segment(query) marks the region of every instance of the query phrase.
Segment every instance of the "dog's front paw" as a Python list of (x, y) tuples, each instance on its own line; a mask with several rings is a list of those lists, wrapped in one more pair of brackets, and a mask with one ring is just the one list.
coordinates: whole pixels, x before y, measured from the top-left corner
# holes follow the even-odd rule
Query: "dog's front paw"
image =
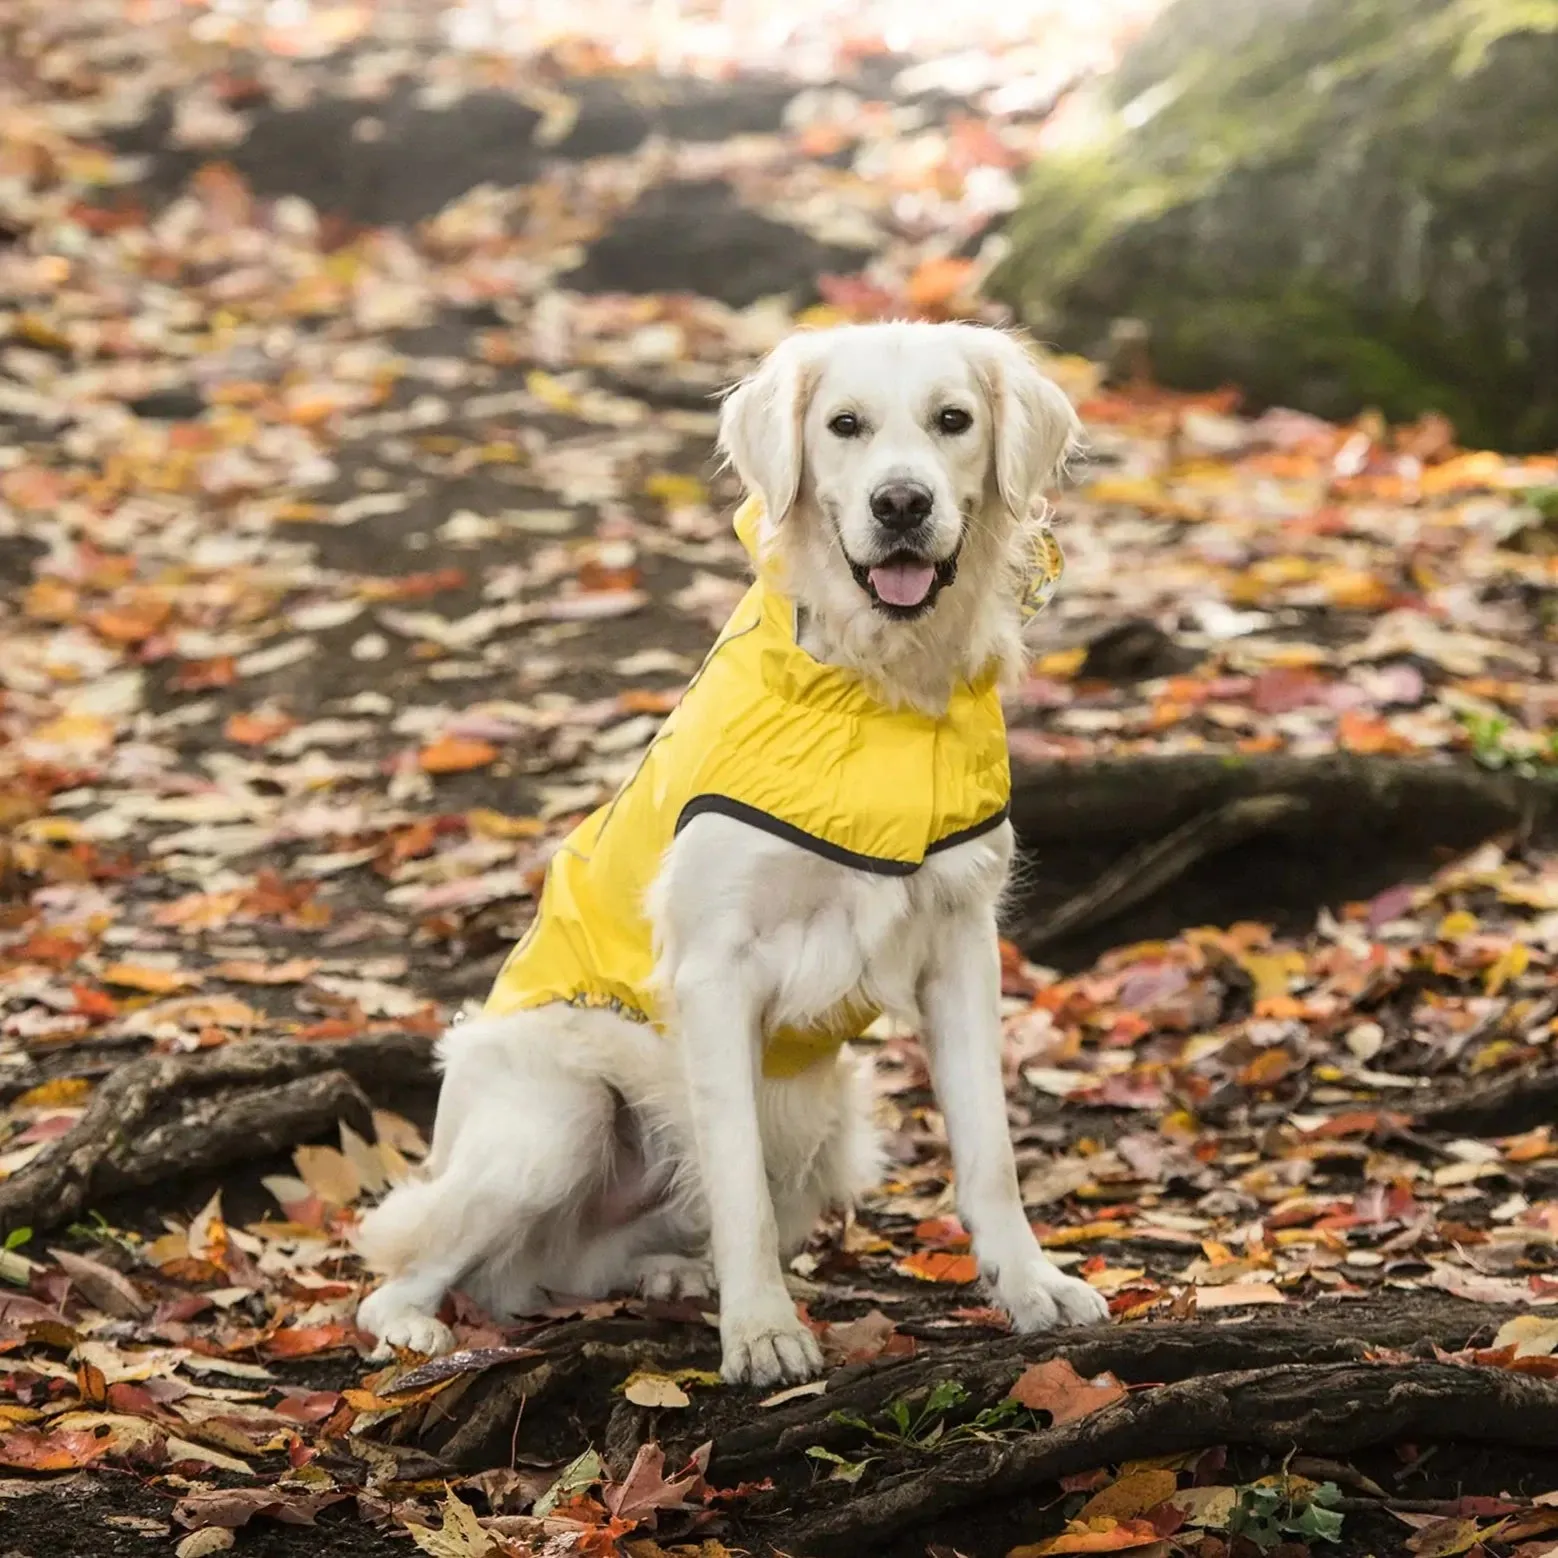
[(997, 1299), (1010, 1312), (1016, 1331), (1030, 1333), (1069, 1325), (1087, 1325), (1106, 1320), (1109, 1313), (1106, 1298), (1085, 1282), (1062, 1273), (1049, 1261), (1040, 1256), (1025, 1262), (1014, 1271), (1002, 1270), (997, 1283)]
[(377, 1337), (380, 1343), (374, 1357), (388, 1357), (394, 1349), (407, 1350), (429, 1356), (439, 1355), (455, 1349), (455, 1338), (450, 1328), (434, 1317), (395, 1306), (393, 1294), (385, 1301), (388, 1288), (382, 1288), (365, 1299), (358, 1309), (357, 1322), (359, 1328)]
[(790, 1310), (790, 1314), (764, 1314), (722, 1320), (722, 1378), (729, 1384), (773, 1385), (782, 1381), (802, 1383), (822, 1370), (823, 1362), (817, 1339)]

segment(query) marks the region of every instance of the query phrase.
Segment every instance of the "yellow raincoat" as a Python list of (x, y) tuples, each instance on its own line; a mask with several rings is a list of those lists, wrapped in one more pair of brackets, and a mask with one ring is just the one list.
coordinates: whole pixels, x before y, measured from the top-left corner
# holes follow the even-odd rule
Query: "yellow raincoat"
[[(576, 826), (549, 863), (536, 920), (509, 956), (485, 1005), (489, 1016), (560, 1002), (609, 1009), (636, 1021), (658, 1022), (651, 929), (644, 907), (646, 894), (677, 831), (706, 811), (731, 816), (843, 864), (876, 874), (911, 875), (930, 854), (995, 828), (1007, 817), (1010, 783), (1005, 727), (993, 670), (956, 690), (943, 716), (885, 707), (856, 673), (816, 661), (796, 643), (794, 606), (761, 571), (636, 770), (611, 801)], [(765, 1034), (763, 1072), (776, 1077), (795, 1075), (865, 1030), (879, 1013), (847, 1002), (805, 1032), (788, 1029)], [(1052, 593), (1061, 571), (1059, 548), (1046, 530), (1023, 610), (1036, 613)], [(738, 511), (735, 529), (755, 561), (761, 508), (754, 498)]]

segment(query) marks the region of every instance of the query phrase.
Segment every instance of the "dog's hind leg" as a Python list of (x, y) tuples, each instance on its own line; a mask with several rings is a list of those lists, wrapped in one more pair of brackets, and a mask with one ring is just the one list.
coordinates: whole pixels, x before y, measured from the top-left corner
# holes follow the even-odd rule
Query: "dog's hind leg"
[(616, 1098), (605, 1085), (563, 1070), (527, 1039), (500, 1052), (485, 1034), (459, 1032), (459, 1043), (451, 1043), (432, 1160), (437, 1166), (431, 1179), (401, 1186), (363, 1220), (356, 1242), (366, 1261), (391, 1279), (362, 1303), (357, 1322), (386, 1344), (427, 1352), (448, 1350), (453, 1336), (435, 1317), (446, 1292), (467, 1277), (474, 1295), (495, 1312), (517, 1312), (533, 1305), (547, 1274), (527, 1271), (526, 1254), (543, 1230), (555, 1229), (600, 1191), (611, 1169)]

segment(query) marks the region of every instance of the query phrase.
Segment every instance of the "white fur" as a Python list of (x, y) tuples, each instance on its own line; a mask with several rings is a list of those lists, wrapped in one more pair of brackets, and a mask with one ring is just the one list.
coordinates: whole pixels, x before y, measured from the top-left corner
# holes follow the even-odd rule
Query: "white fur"
[[(457, 1283), (494, 1314), (521, 1313), (555, 1294), (596, 1295), (637, 1287), (653, 1295), (703, 1296), (717, 1278), (725, 1377), (760, 1384), (812, 1375), (822, 1361), (784, 1286), (783, 1261), (803, 1244), (826, 1206), (850, 1203), (877, 1177), (868, 1066), (850, 1051), (784, 1081), (762, 1077), (760, 1031), (812, 1021), (847, 998), (862, 999), (921, 1029), (951, 1142), (960, 1210), (984, 1274), (1021, 1329), (1101, 1319), (1107, 1308), (1094, 1289), (1055, 1270), (1031, 1233), (1020, 1200), (1001, 1083), (996, 909), (1013, 852), (1009, 827), (936, 854), (907, 878), (858, 873), (724, 816), (703, 814), (677, 835), (650, 896), (667, 1033), (603, 1012), (560, 1007), (458, 1024), (441, 1041), (445, 1075), (426, 1179), (398, 1189), (363, 1221), (359, 1247), (391, 1280), (362, 1303), (360, 1323), (389, 1344), (435, 1352), (453, 1340), (434, 1315), (446, 1290)], [(1028, 554), (1030, 515), (1076, 434), (1071, 408), (1011, 338), (972, 326), (897, 324), (819, 332), (790, 340), (726, 401), (721, 440), (743, 480), (766, 499), (765, 542), (806, 614), (808, 651), (871, 678), (888, 700), (937, 711), (958, 682), (992, 661), (1021, 665), (1017, 572)], [(875, 611), (845, 561), (874, 555), (869, 493), (884, 479), (920, 480), (935, 494), (927, 549), (938, 558), (961, 548), (958, 578), (918, 621), (896, 621)], [(968, 409), (975, 424), (956, 438), (935, 431), (935, 412), (949, 403)], [(826, 427), (841, 408), (855, 412), (868, 431), (840, 441)]]

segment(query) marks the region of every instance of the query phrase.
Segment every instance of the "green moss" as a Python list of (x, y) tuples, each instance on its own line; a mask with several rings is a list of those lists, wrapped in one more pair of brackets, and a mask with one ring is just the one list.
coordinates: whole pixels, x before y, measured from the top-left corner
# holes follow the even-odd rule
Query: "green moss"
[(1238, 382), (1259, 402), (1291, 403), (1335, 418), (1372, 404), (1396, 419), (1442, 410), (1467, 440), (1520, 449), (1558, 444), (1558, 211), (1551, 199), (1558, 177), (1558, 0), (1316, 0), (1253, 24), (1247, 0), (1177, 0), (1140, 42), (1115, 78), (1094, 90), (1096, 143), (1037, 165), (1010, 226), (1011, 252), (991, 283), (1041, 338), (1084, 351), (1100, 346), (1114, 318), (1129, 314), (1149, 323), (1159, 377), (1189, 387)]

